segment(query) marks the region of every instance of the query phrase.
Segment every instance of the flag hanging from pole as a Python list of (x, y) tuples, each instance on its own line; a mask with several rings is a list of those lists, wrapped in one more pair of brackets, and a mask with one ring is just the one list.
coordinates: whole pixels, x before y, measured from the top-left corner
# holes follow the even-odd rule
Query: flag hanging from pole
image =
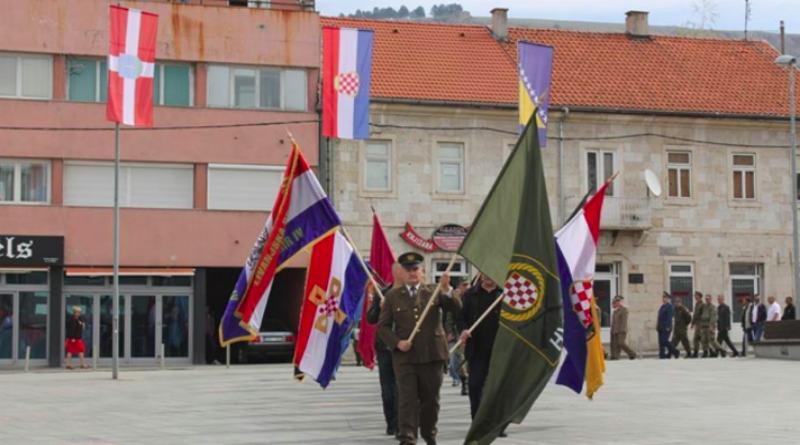
[[(393, 278), (392, 273), (392, 266), (396, 260), (387, 237), (381, 225), (378, 215), (373, 212), (373, 222), (372, 239), (369, 262), (377, 277), (377, 281), (382, 285), (386, 285), (392, 282)], [(376, 355), (375, 344), (375, 340), (377, 327), (367, 322), (366, 311), (368, 309), (370, 300), (368, 299), (364, 305), (364, 313), (360, 325), (358, 342), (360, 355), (366, 368), (373, 369)], [(372, 288), (366, 297), (371, 298), (371, 293), (376, 291)]]
[(368, 279), (367, 273), (361, 265), (354, 249), (338, 230), (320, 239), (314, 246), (311, 253), (294, 359), (298, 379), (309, 376), (325, 389), (334, 378), (342, 357), (348, 347), (351, 333), (361, 317), (366, 284)]
[(556, 234), (556, 241), (564, 311), (564, 346), (567, 352), (555, 383), (568, 387), (577, 393), (581, 393), (584, 381), (587, 381), (587, 395), (590, 399), (603, 382), (604, 360), (599, 335), (600, 331), (596, 313), (593, 290), (593, 281), (596, 263), (597, 243), (599, 236), (601, 215), (605, 196), (609, 183), (606, 183), (598, 192), (594, 194)]
[(546, 136), (554, 52), (553, 47), (521, 41), (518, 44), (519, 82), (519, 127), (521, 133), (539, 106), (535, 116), (539, 135), (540, 146), (545, 148), (547, 140)]
[(535, 123), (530, 121), (483, 204), (459, 250), (460, 254), (497, 283), (505, 283), (499, 330), (495, 339), (488, 375), (481, 402), (465, 441), (465, 445), (486, 445), (492, 443), (509, 422), (521, 423), (545, 387), (558, 364), (561, 352), (561, 298), (553, 232), (538, 133)]
[(133, 126), (151, 127), (153, 123), (153, 88), (155, 65), (156, 39), (158, 24), (158, 15), (147, 12), (110, 5), (110, 14), (108, 72), (107, 120)]
[(323, 30), (323, 136), (359, 140), (369, 138), (371, 69), (374, 32), (370, 30), (364, 30), (344, 28), (326, 27)]
[(293, 146), (280, 188), (271, 213), (246, 262), (233, 291), (220, 324), (220, 343), (224, 347), (233, 342), (251, 340), (258, 334), (264, 312), (275, 276), (295, 255), (341, 225), (339, 218), (297, 144), (293, 141)]

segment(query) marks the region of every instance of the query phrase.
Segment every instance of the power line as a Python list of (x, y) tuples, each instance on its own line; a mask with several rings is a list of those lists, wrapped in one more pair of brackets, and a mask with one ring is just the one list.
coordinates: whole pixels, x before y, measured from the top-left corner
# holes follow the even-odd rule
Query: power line
[[(161, 127), (129, 127), (121, 128), (121, 131), (167, 131), (200, 130), (234, 128), (259, 127), (267, 126), (320, 123), (320, 120), (302, 120), (297, 121), (262, 122), (252, 123), (222, 124), (196, 125), (171, 126)], [(114, 127), (34, 127), (12, 126), (0, 126), (0, 130), (13, 131), (41, 131), (64, 132), (96, 132), (115, 131)]]

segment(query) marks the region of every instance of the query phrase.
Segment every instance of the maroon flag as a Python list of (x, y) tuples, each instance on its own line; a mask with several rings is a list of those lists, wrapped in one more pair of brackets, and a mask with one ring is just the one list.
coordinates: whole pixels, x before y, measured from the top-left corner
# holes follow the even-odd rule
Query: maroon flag
[(112, 5), (110, 9), (110, 47), (108, 59), (108, 85), (107, 120), (133, 126), (151, 127), (153, 123), (153, 87), (155, 67), (156, 38), (158, 23), (158, 16), (154, 14)]
[[(391, 247), (377, 215), (373, 211), (373, 225), (372, 242), (369, 261), (379, 283), (389, 284), (392, 280), (392, 266), (395, 261), (395, 256), (392, 251)], [(375, 344), (376, 326), (369, 324), (366, 320), (367, 311), (371, 301), (372, 286), (367, 286), (368, 292), (368, 297), (364, 302), (358, 341), (360, 354), (365, 367), (373, 369), (376, 355)]]

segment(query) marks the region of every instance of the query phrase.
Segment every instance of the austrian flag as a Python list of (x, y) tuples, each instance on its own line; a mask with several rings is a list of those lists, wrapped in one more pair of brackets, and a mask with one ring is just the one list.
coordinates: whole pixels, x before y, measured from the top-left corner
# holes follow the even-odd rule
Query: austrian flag
[(133, 126), (151, 127), (153, 123), (153, 84), (154, 78), (156, 39), (158, 23), (158, 15), (134, 9), (130, 9), (112, 5), (110, 9), (110, 49), (108, 59), (108, 87), (107, 120)]

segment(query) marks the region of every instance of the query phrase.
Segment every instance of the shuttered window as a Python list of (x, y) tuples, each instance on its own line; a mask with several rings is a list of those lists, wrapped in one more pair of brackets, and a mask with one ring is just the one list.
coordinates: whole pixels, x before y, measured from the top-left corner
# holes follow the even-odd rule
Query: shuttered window
[(270, 211), (279, 190), (283, 175), (283, 167), (244, 165), (218, 165), (209, 165), (208, 176), (208, 208), (215, 210), (233, 210)]

